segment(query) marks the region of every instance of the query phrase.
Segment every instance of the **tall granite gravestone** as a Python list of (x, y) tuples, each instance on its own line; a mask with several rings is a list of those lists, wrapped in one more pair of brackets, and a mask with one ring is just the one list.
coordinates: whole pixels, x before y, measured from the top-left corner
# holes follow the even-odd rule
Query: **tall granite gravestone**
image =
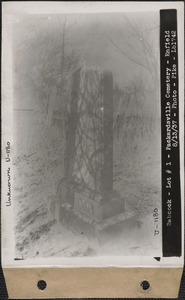
[(113, 80), (111, 72), (100, 72), (96, 70), (88, 69), (80, 69), (74, 73), (70, 107), (71, 111), (69, 118), (67, 129), (67, 141), (65, 159), (65, 175), (57, 187), (57, 194), (61, 202), (60, 209), (60, 216), (62, 223), (74, 231), (85, 234), (88, 236), (98, 236), (102, 233), (107, 233), (122, 230), (125, 222), (129, 222), (133, 223), (135, 219), (131, 213), (125, 211), (125, 203), (124, 199), (118, 192), (113, 189)]

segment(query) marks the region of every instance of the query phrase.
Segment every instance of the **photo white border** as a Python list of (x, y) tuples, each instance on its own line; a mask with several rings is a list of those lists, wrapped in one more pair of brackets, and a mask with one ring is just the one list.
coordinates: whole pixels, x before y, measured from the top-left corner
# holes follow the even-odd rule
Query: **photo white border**
[[(63, 2), (48, 1), (44, 2), (3, 2), (2, 9), (3, 18), (2, 23), (2, 27), (3, 31), (2, 36), (2, 150), (2, 222), (2, 261), (3, 267), (10, 268), (25, 267), (58, 267), (141, 267), (182, 267), (184, 262), (184, 33), (184, 2), (130, 2)], [(7, 208), (5, 202), (7, 191), (7, 165), (4, 161), (5, 154), (4, 151), (7, 141), (11, 143), (11, 151), (14, 152), (14, 146), (12, 132), (12, 116), (9, 108), (12, 107), (13, 100), (12, 81), (12, 72), (11, 29), (18, 15), (31, 14), (82, 13), (106, 13), (140, 12), (158, 11), (161, 9), (171, 9), (169, 8), (178, 10), (178, 41), (179, 81), (179, 98), (180, 140), (181, 141), (180, 148), (181, 182), (182, 216), (182, 243), (183, 255), (179, 258), (174, 257), (166, 258), (161, 258), (160, 262), (156, 261), (153, 257), (130, 256), (116, 257), (92, 257), (68, 258), (60, 257), (58, 258), (28, 259), (21, 261), (14, 261), (12, 254), (14, 248), (13, 219), (13, 205)], [(12, 171), (11, 175), (13, 178), (13, 167), (10, 162), (10, 166)]]

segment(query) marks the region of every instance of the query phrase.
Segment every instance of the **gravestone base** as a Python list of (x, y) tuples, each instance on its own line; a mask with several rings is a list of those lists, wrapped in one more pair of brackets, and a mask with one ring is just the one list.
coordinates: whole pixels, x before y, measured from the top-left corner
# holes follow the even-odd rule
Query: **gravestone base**
[(80, 190), (79, 187), (74, 191), (74, 207), (75, 211), (77, 211), (98, 222), (99, 222), (107, 218), (112, 217), (117, 214), (124, 212), (125, 208), (125, 202), (123, 198), (124, 197), (121, 197), (119, 193), (114, 190), (109, 191), (109, 193), (94, 193), (91, 191), (87, 189)]
[(136, 226), (136, 218), (134, 214), (125, 210), (125, 200), (117, 191), (111, 190), (107, 193), (96, 192), (81, 185), (73, 182), (74, 181), (64, 178), (57, 186), (58, 195), (57, 196), (59, 200), (60, 206), (59, 218), (61, 223), (67, 228), (77, 234), (83, 235), (90, 239), (96, 239), (100, 244), (113, 237), (123, 234), (126, 229), (127, 232)]
[(57, 197), (61, 199), (61, 203), (67, 203), (73, 206), (75, 210), (89, 217), (98, 222), (104, 219), (115, 215), (124, 211), (125, 209), (125, 201), (123, 197), (115, 190), (111, 190), (106, 193), (96, 192), (79, 184), (74, 182), (70, 179), (64, 178), (57, 185)]
[(61, 205), (60, 216), (61, 223), (67, 228), (77, 234), (85, 236), (90, 240), (94, 239), (97, 240), (100, 245), (105, 243), (111, 239), (117, 237), (124, 236), (128, 235), (131, 230), (135, 228), (136, 224), (136, 217), (133, 213), (126, 211), (117, 214), (108, 218), (102, 220), (98, 222), (80, 212), (76, 210), (71, 206), (66, 203)]
[(103, 220), (103, 222), (96, 224), (95, 229), (96, 234), (98, 241), (100, 245), (106, 243), (106, 241), (109, 241), (113, 239), (118, 238), (120, 239), (121, 237), (126, 238), (130, 234), (132, 230), (136, 228), (136, 216), (135, 214), (128, 211), (125, 211), (121, 213), (107, 219)]

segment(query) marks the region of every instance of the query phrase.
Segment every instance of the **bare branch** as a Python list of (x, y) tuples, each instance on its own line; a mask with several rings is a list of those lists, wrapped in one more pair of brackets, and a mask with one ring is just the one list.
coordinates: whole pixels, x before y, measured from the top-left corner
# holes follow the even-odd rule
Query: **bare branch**
[(149, 67), (145, 65), (139, 61), (138, 61), (131, 57), (122, 49), (110, 38), (111, 37), (106, 34), (109, 40), (112, 44), (120, 53), (126, 57), (131, 61), (137, 64), (138, 65), (139, 65), (144, 68), (148, 70), (151, 70), (148, 68)]

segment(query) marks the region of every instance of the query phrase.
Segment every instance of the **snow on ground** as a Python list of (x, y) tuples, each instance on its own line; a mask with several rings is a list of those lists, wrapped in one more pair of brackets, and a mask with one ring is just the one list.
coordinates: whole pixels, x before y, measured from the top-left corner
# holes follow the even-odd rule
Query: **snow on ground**
[[(55, 194), (55, 188), (57, 169), (57, 164), (52, 162), (52, 160), (44, 161), (33, 155), (31, 157), (23, 156), (16, 159), (14, 163), (17, 170), (14, 188), (14, 196), (16, 204), (15, 208), (16, 226), (15, 230), (16, 238), (16, 258), (21, 258), (48, 257), (53, 256), (58, 257), (81, 256), (112, 255), (147, 255), (152, 255), (160, 246), (159, 239), (154, 238), (154, 228), (152, 216), (154, 208), (158, 207), (160, 212), (160, 190), (158, 186), (159, 168), (153, 168), (151, 172), (147, 172), (151, 163), (150, 158), (146, 157), (145, 164), (138, 165), (134, 159), (114, 167), (114, 188), (120, 192), (126, 202), (126, 209), (135, 212), (137, 219), (137, 225), (135, 229), (126, 231), (123, 235), (110, 240), (102, 245), (89, 240), (85, 236), (75, 234), (58, 223), (56, 221), (50, 212), (47, 199), (49, 195)], [(159, 166), (157, 153), (153, 165)], [(60, 169), (57, 173), (60, 174)]]

